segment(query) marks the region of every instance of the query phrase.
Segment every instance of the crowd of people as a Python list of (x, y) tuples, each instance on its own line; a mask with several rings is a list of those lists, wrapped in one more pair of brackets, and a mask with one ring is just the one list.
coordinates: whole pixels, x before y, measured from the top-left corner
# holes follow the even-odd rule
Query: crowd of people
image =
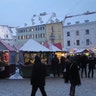
[(80, 72), (80, 74), (81, 78), (86, 77), (90, 78), (91, 76), (93, 79), (94, 75), (94, 70), (96, 66), (96, 56), (95, 58), (94, 54), (90, 54), (90, 56), (87, 56), (84, 54), (80, 55), (78, 55), (70, 56), (70, 55), (65, 58), (66, 57), (61, 56), (60, 61), (56, 55), (54, 55), (51, 61), (51, 71), (55, 78), (56, 74), (59, 76), (60, 76), (61, 72), (62, 74), (65, 66), (66, 66), (66, 61), (68, 64), (68, 60), (71, 64), (71, 62), (75, 61), (77, 65)]
[[(70, 83), (70, 89), (69, 96), (75, 96), (75, 90), (76, 86), (82, 85), (81, 84), (81, 78), (85, 77), (84, 76), (89, 78), (93, 78), (94, 76), (94, 72), (96, 61), (96, 57), (95, 59), (94, 54), (91, 54), (89, 57), (84, 54), (80, 55), (71, 56), (67, 56), (66, 58), (62, 56), (61, 57), (59, 60), (56, 54), (53, 54), (51, 60), (51, 68), (50, 73), (52, 73), (54, 77), (58, 76), (59, 77), (64, 76), (61, 78), (63, 78), (65, 83)], [(32, 91), (31, 96), (35, 96), (37, 89), (39, 88), (42, 94), (42, 96), (47, 96), (44, 86), (45, 86), (45, 79), (47, 75), (46, 71), (46, 67), (45, 64), (42, 63), (40, 57), (38, 56), (36, 56), (35, 59), (32, 69), (31, 81), (32, 87)]]

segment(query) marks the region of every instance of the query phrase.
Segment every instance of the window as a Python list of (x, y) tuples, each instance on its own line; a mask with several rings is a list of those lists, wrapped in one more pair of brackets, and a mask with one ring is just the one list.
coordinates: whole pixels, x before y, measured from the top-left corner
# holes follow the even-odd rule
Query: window
[(86, 45), (90, 45), (90, 40), (88, 39), (86, 39)]
[(70, 32), (67, 32), (67, 36), (70, 36)]
[(51, 28), (52, 32), (54, 32), (54, 27), (52, 25)]
[(38, 26), (38, 31), (40, 29)]
[(23, 39), (25, 39), (25, 36), (23, 34)]
[(43, 34), (40, 34), (40, 37), (43, 38)]
[(30, 30), (29, 28), (25, 30), (27, 30), (28, 33)]
[(34, 28), (32, 28), (31, 30), (33, 33), (34, 29)]
[(76, 31), (76, 35), (78, 36), (79, 35), (79, 31)]
[(80, 45), (80, 41), (78, 40), (76, 40), (76, 45), (79, 46)]
[(37, 26), (35, 30), (37, 31)]
[(27, 32), (27, 29), (25, 29), (25, 32)]
[(34, 34), (33, 35), (32, 33), (31, 38), (34, 38)]
[(44, 30), (45, 28), (43, 25), (42, 29)]
[(45, 36), (44, 32), (43, 34), (42, 32), (42, 38), (46, 37)]
[(24, 38), (24, 36), (21, 36), (21, 40), (25, 39)]
[(67, 46), (70, 46), (70, 41), (68, 39), (67, 44)]
[(18, 36), (19, 41), (20, 40), (20, 36)]
[(86, 29), (86, 35), (89, 35), (89, 29)]
[(26, 39), (29, 39), (30, 37), (30, 35), (26, 35)]
[(35, 37), (38, 38), (38, 35), (36, 33)]
[(40, 30), (42, 30), (42, 27), (40, 27)]
[(8, 34), (7, 35), (6, 33), (5, 38), (8, 38)]

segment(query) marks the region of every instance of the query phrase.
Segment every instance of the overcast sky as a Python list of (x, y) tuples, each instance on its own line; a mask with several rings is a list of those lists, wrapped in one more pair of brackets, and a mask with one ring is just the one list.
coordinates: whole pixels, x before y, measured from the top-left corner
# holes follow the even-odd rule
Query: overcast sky
[[(18, 26), (23, 26), (25, 22), (26, 23), (29, 25), (31, 25), (31, 21), (32, 17), (34, 14), (38, 15), (43, 12), (46, 12), (48, 16), (47, 16), (45, 21), (45, 17), (44, 20), (45, 22), (46, 20), (47, 22), (53, 12), (57, 13), (56, 14), (56, 18), (61, 19), (59, 20), (63, 20), (65, 15), (72, 15), (81, 14), (87, 11), (93, 12), (94, 10), (96, 13), (96, 0), (0, 0), (0, 25)], [(96, 21), (96, 14), (88, 16), (84, 16), (78, 17), (78, 19), (75, 18), (77, 20), (82, 20), (82, 18), (85, 19), (91, 19)], [(68, 21), (68, 22), (72, 20), (73, 20), (75, 19), (73, 18)]]

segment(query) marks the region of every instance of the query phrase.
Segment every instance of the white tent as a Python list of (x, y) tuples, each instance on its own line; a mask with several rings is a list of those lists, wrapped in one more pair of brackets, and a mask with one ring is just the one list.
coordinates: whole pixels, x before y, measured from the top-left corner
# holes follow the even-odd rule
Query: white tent
[(74, 52), (75, 53), (89, 53), (87, 52), (91, 53), (95, 53), (90, 49), (79, 49)]
[(80, 53), (84, 51), (86, 49), (79, 49), (74, 52), (75, 53)]
[(32, 39), (29, 40), (18, 50), (23, 51), (31, 51), (35, 52), (44, 51), (50, 51), (50, 50), (37, 42)]

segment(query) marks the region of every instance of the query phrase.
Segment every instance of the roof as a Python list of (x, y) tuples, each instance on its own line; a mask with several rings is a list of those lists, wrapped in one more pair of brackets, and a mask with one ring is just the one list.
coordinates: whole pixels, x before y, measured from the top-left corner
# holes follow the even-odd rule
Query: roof
[(90, 49), (79, 49), (74, 52), (75, 53), (95, 53)]
[(28, 40), (19, 50), (20, 51), (31, 51), (35, 52), (46, 51), (50, 51), (50, 50), (39, 43), (37, 42), (32, 39)]
[[(8, 50), (10, 51), (14, 51), (16, 50), (5, 42), (1, 40), (0, 39), (0, 43)], [(2, 50), (2, 49), (1, 48), (1, 50)]]
[(54, 45), (61, 50), (62, 50), (62, 46), (60, 42), (59, 43), (55, 43)]
[(61, 51), (61, 50), (51, 43), (47, 42), (43, 45), (46, 47), (51, 51)]

